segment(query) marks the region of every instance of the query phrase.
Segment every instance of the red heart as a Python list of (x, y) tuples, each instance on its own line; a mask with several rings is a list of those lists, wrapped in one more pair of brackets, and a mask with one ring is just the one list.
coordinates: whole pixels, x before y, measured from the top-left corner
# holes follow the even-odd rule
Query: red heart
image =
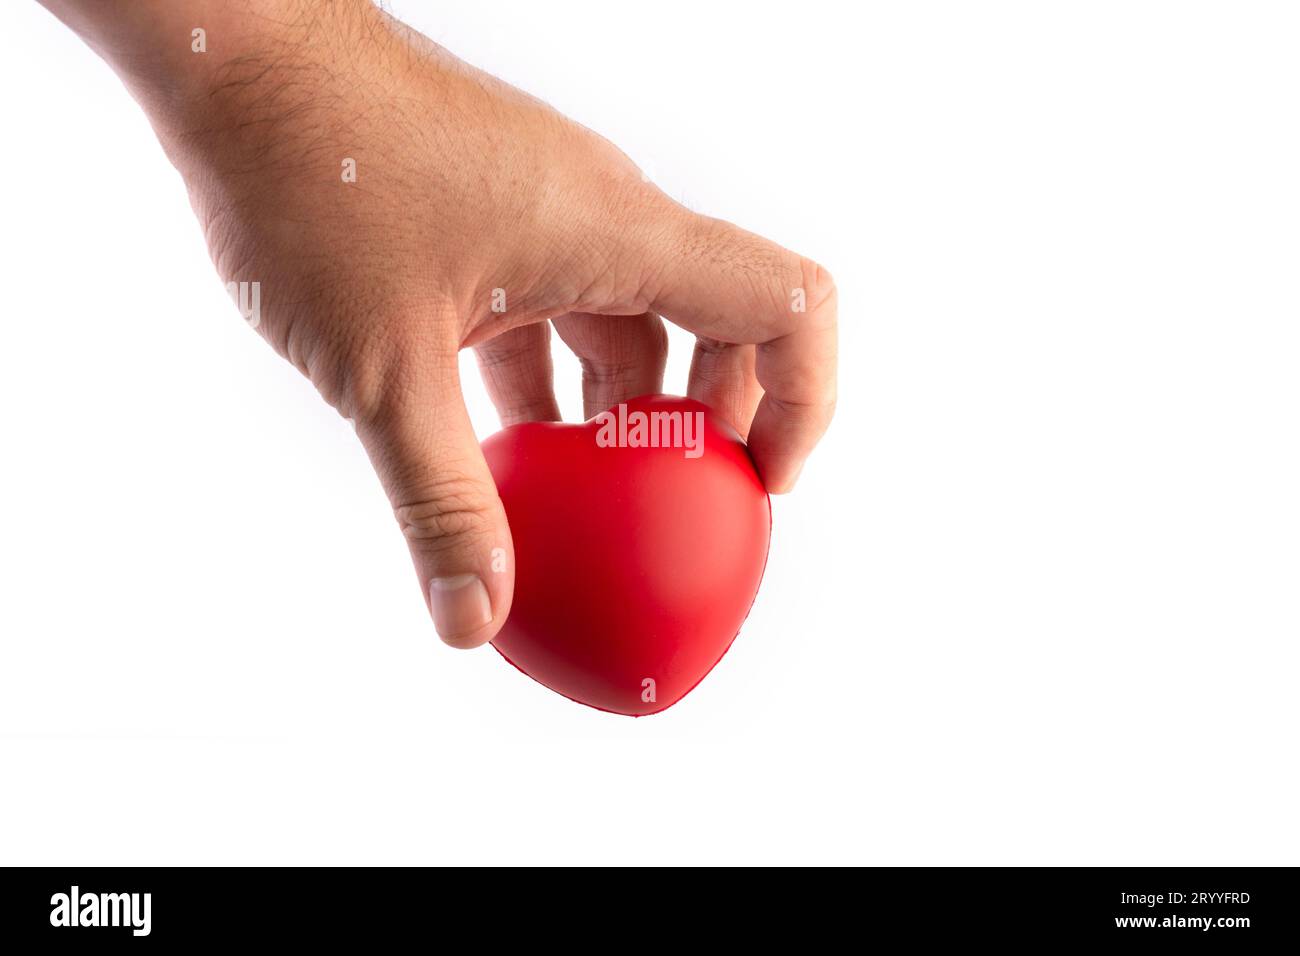
[(518, 669), (566, 697), (602, 710), (635, 716), (660, 712), (680, 700), (709, 672), (731, 645), (755, 598), (765, 566), (771, 530), (771, 505), (745, 445), (734, 429), (697, 401), (661, 395), (637, 398), (579, 425), (528, 423), (506, 428), (482, 444), (513, 532), (517, 579), (511, 613), (493, 644)]

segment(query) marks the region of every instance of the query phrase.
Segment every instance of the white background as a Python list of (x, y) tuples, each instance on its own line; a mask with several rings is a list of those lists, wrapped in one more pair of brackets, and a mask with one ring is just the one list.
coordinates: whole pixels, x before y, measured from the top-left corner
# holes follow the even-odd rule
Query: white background
[[(211, 268), (181, 185), (136, 107), (107, 68), (33, 1), (0, 7), (0, 252), (5, 309), (0, 336), (0, 862), (38, 864), (464, 862), (759, 862), (1151, 864), (1297, 864), (1297, 639), (1300, 635), (1300, 280), (1300, 22), (1294, 4), (1112, 3), (400, 3), (392, 9), (460, 55), (538, 95), (622, 145), (669, 193), (825, 262), (841, 285), (842, 397), (838, 419), (793, 496), (776, 502), (772, 559), (754, 612), (729, 656), (691, 696), (664, 715), (633, 721), (578, 707), (521, 676), (490, 650), (456, 653), (436, 641), (400, 535), (354, 435), (240, 319)], [(562, 356), (558, 383), (569, 418), (579, 415), (576, 362)], [(467, 396), (482, 436), (497, 426), (476, 375)], [(690, 342), (678, 335), (667, 387), (683, 390)]]

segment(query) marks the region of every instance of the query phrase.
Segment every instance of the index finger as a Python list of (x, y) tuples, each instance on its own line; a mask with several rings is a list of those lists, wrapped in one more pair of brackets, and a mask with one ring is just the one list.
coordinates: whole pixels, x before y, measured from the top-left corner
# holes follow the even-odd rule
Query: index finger
[(731, 224), (690, 214), (682, 228), (666, 237), (675, 244), (654, 284), (651, 309), (694, 334), (729, 343), (756, 345), (755, 374), (765, 393), (759, 404), (748, 439), (750, 451), (770, 493), (782, 493), (791, 490), (804, 462), (827, 428), (836, 408), (837, 292), (829, 272), (816, 263)]

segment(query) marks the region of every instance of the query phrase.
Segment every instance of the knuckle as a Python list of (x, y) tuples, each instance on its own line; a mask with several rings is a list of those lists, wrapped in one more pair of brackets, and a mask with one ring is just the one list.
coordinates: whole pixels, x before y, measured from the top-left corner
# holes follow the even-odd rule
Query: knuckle
[(546, 398), (523, 396), (506, 399), (499, 408), (499, 413), (504, 427), (525, 422), (544, 420), (552, 414), (550, 400)]
[(289, 327), (288, 344), (291, 360), (301, 368), (327, 402), (345, 416), (357, 421), (368, 419), (378, 405), (385, 383), (385, 365), (380, 350), (373, 347), (371, 339), (382, 341), (382, 315), (376, 310), (359, 313), (357, 321), (350, 324), (324, 322), (301, 337), (295, 334), (298, 324)]
[(687, 246), (686, 255), (693, 259), (706, 261), (731, 278), (748, 283), (756, 297), (775, 310), (789, 311), (792, 294), (802, 292), (803, 310), (812, 316), (833, 316), (833, 311), (825, 308), (836, 296), (835, 282), (829, 270), (813, 260), (799, 255), (724, 220), (698, 217), (694, 231), (695, 241)]
[[(314, 359), (309, 375), (327, 401), (361, 428), (382, 432), (386, 423), (407, 415), (419, 404), (423, 382), (446, 376), (456, 361), (456, 350), (447, 333), (447, 305), (440, 299), (414, 300), (383, 296), (368, 302), (357, 302), (346, 309), (328, 311), (320, 335), (327, 347)], [(432, 332), (423, 329), (419, 316), (438, 316)]]
[(637, 372), (637, 364), (629, 359), (594, 359), (580, 356), (579, 361), (584, 381), (600, 385), (617, 385), (626, 381)]
[(409, 541), (420, 542), (425, 545), (488, 534), (492, 526), (493, 496), (480, 482), (468, 478), (448, 477), (422, 489), (412, 501), (395, 507), (395, 514), (404, 535)]
[(778, 419), (786, 424), (809, 429), (818, 437), (825, 432), (833, 418), (836, 410), (837, 399), (833, 392), (808, 401), (772, 398), (772, 408)]
[(488, 370), (506, 369), (511, 370), (535, 364), (540, 358), (545, 356), (549, 347), (549, 325), (543, 322), (519, 326), (498, 334), (475, 348), (475, 353), (481, 366)]

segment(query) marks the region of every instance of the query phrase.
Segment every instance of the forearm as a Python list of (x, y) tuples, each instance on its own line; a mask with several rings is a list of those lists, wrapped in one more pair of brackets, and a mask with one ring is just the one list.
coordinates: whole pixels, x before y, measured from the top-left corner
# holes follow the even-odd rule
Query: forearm
[(210, 108), (213, 94), (223, 86), (246, 79), (252, 70), (309, 56), (313, 48), (328, 48), (335, 59), (337, 50), (347, 48), (348, 34), (359, 30), (373, 35), (377, 12), (369, 0), (39, 0), (108, 63), (149, 115), (165, 144), (168, 130), (188, 124), (195, 114)]

